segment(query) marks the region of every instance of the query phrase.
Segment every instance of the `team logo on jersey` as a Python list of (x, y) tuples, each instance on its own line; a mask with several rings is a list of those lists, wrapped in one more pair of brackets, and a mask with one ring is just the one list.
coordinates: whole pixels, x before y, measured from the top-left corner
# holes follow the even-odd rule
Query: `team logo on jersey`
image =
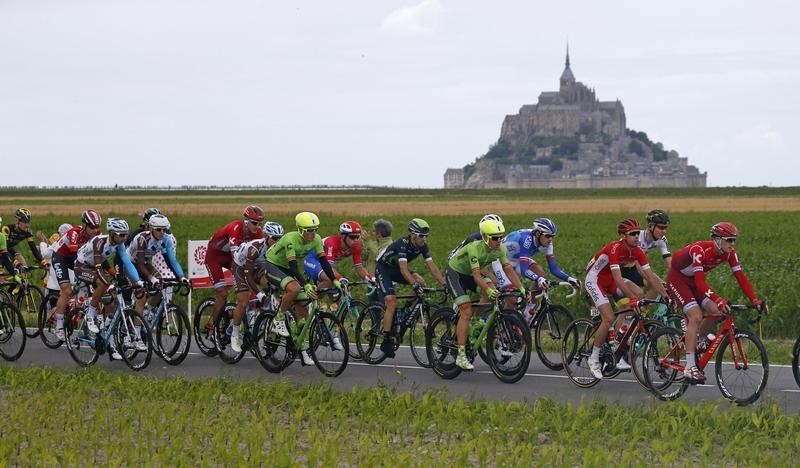
[(532, 246), (533, 242), (533, 237), (531, 236), (527, 236), (523, 243), (523, 244), (525, 248), (529, 248)]

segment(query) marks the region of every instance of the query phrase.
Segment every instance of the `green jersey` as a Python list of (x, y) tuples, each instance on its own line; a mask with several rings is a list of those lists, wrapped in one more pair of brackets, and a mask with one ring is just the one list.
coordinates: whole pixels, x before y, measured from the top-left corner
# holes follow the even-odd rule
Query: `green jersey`
[(474, 269), (480, 269), (499, 259), (501, 264), (508, 263), (507, 250), (505, 244), (501, 243), (499, 249), (489, 251), (486, 244), (483, 240), (476, 240), (465, 245), (458, 249), (448, 262), (449, 267), (461, 274), (471, 276)]
[(287, 269), (289, 268), (289, 258), (294, 257), (298, 262), (302, 263), (309, 252), (314, 251), (318, 254), (324, 254), (324, 249), (322, 239), (320, 235), (316, 233), (313, 240), (308, 242), (304, 241), (302, 234), (296, 231), (287, 233), (277, 242), (270, 247), (266, 254), (267, 261), (277, 266)]

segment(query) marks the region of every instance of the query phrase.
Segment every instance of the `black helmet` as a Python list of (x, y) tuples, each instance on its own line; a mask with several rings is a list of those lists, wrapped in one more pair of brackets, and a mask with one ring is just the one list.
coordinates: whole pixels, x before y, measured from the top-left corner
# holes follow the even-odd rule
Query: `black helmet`
[(30, 223), (32, 218), (32, 214), (31, 214), (30, 210), (24, 208), (20, 208), (16, 210), (15, 215), (17, 219), (21, 221), (26, 223)]
[(658, 209), (653, 209), (647, 213), (646, 219), (648, 224), (662, 224), (666, 225), (670, 223), (670, 216), (664, 210)]
[(152, 207), (144, 211), (143, 215), (142, 217), (143, 221), (149, 221), (150, 217), (157, 214), (161, 214), (160, 210), (158, 208)]

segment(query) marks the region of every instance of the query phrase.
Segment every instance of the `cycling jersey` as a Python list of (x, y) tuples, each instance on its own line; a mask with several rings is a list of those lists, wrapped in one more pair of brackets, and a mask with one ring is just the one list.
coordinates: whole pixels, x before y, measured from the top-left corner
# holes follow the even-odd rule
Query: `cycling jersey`
[[(74, 260), (78, 249), (82, 247), (91, 238), (84, 229), (83, 226), (76, 226), (67, 231), (53, 246), (55, 254)], [(101, 233), (99, 230), (98, 235)]]
[(392, 268), (399, 268), (399, 262), (404, 261), (408, 263), (422, 254), (424, 261), (433, 260), (427, 243), (417, 247), (412, 241), (410, 236), (405, 236), (390, 244), (378, 257), (377, 264), (386, 266)]
[(9, 274), (13, 274), (15, 270), (11, 260), (7, 247), (7, 242), (5, 234), (0, 231), (0, 263), (8, 270)]
[(243, 242), (259, 238), (263, 238), (263, 230), (260, 226), (255, 234), (251, 234), (245, 225), (245, 221), (241, 220), (236, 220), (227, 224), (214, 233), (208, 243), (208, 251), (210, 252), (214, 250), (224, 252), (230, 252), (235, 249)]
[(151, 231), (144, 231), (135, 235), (127, 247), (127, 253), (140, 268), (146, 264), (153, 265), (154, 259), (160, 253), (168, 262), (173, 271), (177, 277), (182, 277), (184, 274), (181, 266), (177, 260), (175, 254), (175, 246), (171, 236), (165, 232), (161, 240), (156, 239), (153, 235)]
[(254, 239), (254, 240), (242, 243), (233, 253), (232, 258), (234, 264), (247, 270), (252, 270), (256, 268), (266, 269), (266, 260), (265, 256), (267, 249), (266, 239)]
[(489, 265), (497, 259), (502, 263), (508, 263), (508, 259), (507, 250), (505, 244), (500, 244), (498, 250), (489, 250), (487, 244), (482, 240), (478, 240), (469, 243), (459, 249), (456, 253), (448, 262), (448, 267), (456, 272), (467, 276), (471, 276), (474, 269), (480, 269)]
[[(323, 246), (325, 250), (326, 258), (331, 265), (344, 258), (353, 257), (354, 268), (362, 267), (362, 247), (361, 242), (357, 242), (351, 247), (347, 247), (345, 237), (340, 235), (334, 235), (323, 238)], [(321, 279), (322, 267), (317, 256), (314, 252), (310, 252), (304, 259), (305, 270), (308, 276), (316, 280)], [(338, 274), (337, 279), (343, 277)]]
[(642, 269), (646, 271), (650, 269), (646, 255), (640, 247), (629, 248), (623, 240), (616, 240), (603, 247), (591, 260), (586, 268), (587, 275), (584, 286), (595, 306), (599, 307), (608, 303), (608, 295), (623, 295), (622, 290), (618, 288), (613, 278), (611, 270), (620, 270), (621, 265), (638, 262)]
[(267, 261), (283, 268), (290, 268), (289, 262), (291, 258), (298, 259), (304, 259), (309, 252), (313, 252), (318, 256), (324, 253), (324, 249), (321, 236), (317, 233), (311, 242), (305, 242), (301, 233), (294, 231), (286, 234), (268, 249), (267, 254)]
[(564, 281), (569, 281), (571, 277), (566, 272), (562, 271), (555, 260), (554, 253), (554, 240), (551, 240), (550, 244), (546, 246), (541, 246), (536, 242), (536, 238), (532, 229), (521, 229), (508, 234), (503, 244), (506, 246), (509, 261), (513, 266), (516, 273), (533, 281), (537, 281), (538, 275), (530, 268), (537, 263), (532, 257), (538, 253), (544, 254), (550, 271), (555, 276)]
[(116, 244), (112, 244), (108, 235), (97, 235), (79, 249), (77, 253), (76, 261), (86, 267), (94, 267), (101, 264), (105, 269), (111, 268), (107, 260), (112, 255), (116, 254), (120, 259), (125, 269), (125, 271), (132, 281), (136, 282), (140, 281), (139, 275), (122, 243)]
[(2, 231), (6, 238), (8, 252), (13, 257), (17, 255), (17, 253), (14, 248), (18, 244), (26, 239), (31, 251), (37, 262), (41, 262), (43, 258), (38, 248), (35, 244), (32, 231), (29, 229), (22, 230), (15, 224), (11, 224), (2, 227)]
[(672, 277), (675, 273), (679, 273), (685, 277), (692, 278), (698, 290), (706, 296), (716, 301), (719, 297), (710, 287), (707, 283), (705, 273), (715, 268), (724, 262), (728, 263), (743, 292), (751, 301), (755, 301), (756, 296), (752, 286), (743, 271), (734, 247), (729, 253), (720, 252), (712, 239), (693, 243), (676, 252), (671, 265), (669, 276)]

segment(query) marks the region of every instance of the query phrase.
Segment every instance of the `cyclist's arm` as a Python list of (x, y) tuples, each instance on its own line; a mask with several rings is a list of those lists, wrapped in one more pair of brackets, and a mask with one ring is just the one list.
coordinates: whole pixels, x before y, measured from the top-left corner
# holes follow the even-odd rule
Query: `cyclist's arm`
[(168, 264), (177, 278), (183, 277), (184, 273), (182, 268), (180, 264), (177, 260), (175, 253), (175, 247), (170, 237), (166, 237), (169, 236), (165, 233), (165, 238), (166, 238), (164, 243), (166, 252), (165, 256), (168, 262)]
[(33, 239), (34, 238), (29, 238), (27, 242), (34, 257), (36, 261), (40, 264), (41, 264), (44, 259), (38, 247), (35, 243)]
[(554, 255), (547, 255), (546, 258), (550, 272), (555, 276), (560, 279), (564, 281), (568, 281), (572, 277), (565, 272), (560, 268), (555, 259)]
[(403, 277), (408, 284), (415, 284), (416, 280), (408, 268), (408, 264), (407, 259), (403, 258), (398, 258), (398, 267)]
[(544, 271), (538, 263), (528, 256), (521, 255), (519, 258), (519, 273), (523, 276), (529, 279), (534, 282), (536, 282), (540, 276), (544, 275)]
[(649, 265), (639, 266), (644, 276), (650, 287), (654, 288), (662, 297), (667, 297), (667, 293), (661, 280), (652, 270), (652, 269)]
[(631, 288), (629, 288), (628, 284), (622, 276), (619, 264), (610, 264), (609, 267), (612, 277), (616, 285), (623, 293), (627, 297), (631, 298), (636, 296)]
[(444, 286), (445, 282), (443, 277), (437, 266), (434, 262), (432, 258), (424, 259), (429, 270), (433, 276), (441, 286)]
[(506, 275), (512, 283), (515, 288), (520, 289), (523, 287), (522, 283), (513, 266), (508, 262), (504, 262), (506, 263), (502, 263), (502, 268)]
[[(135, 283), (141, 281), (141, 279), (136, 268), (135, 267), (123, 244), (117, 244), (115, 247), (117, 257), (121, 262), (124, 267), (126, 275), (128, 276), (131, 281)], [(109, 268), (107, 260), (103, 261), (105, 267)]]
[(336, 279), (343, 276), (335, 273), (331, 264), (328, 260), (324, 252), (319, 254), (318, 255), (318, 259), (322, 268), (323, 272), (329, 277), (327, 278)]
[(491, 285), (486, 282), (480, 268), (473, 268), (471, 271), (473, 280), (480, 289), (482, 293), (488, 296), (488, 290), (490, 289)]
[(732, 267), (732, 271), (741, 289), (751, 302), (755, 302), (757, 299), (757, 297), (752, 286), (741, 267), (741, 265), (737, 262), (736, 266)]

